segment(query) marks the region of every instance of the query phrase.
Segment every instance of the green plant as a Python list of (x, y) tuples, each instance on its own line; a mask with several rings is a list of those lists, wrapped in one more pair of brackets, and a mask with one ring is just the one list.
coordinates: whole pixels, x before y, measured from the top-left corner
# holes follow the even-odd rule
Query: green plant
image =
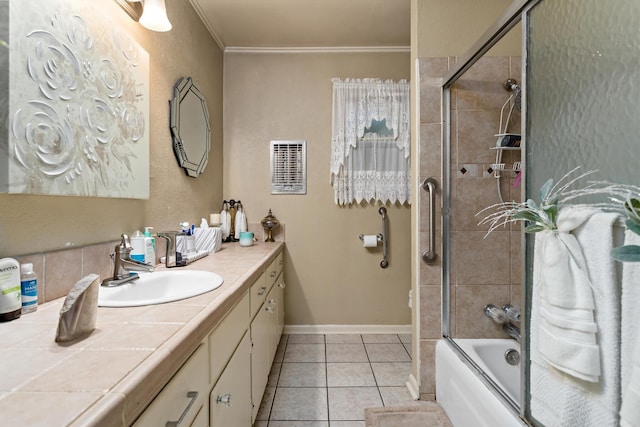
[[(598, 171), (590, 171), (571, 178), (579, 167), (566, 174), (555, 184), (553, 179), (549, 179), (542, 187), (539, 192), (540, 200), (538, 204), (530, 198), (525, 203), (508, 202), (492, 205), (480, 211), (477, 215), (492, 211), (480, 221), (478, 225), (489, 224), (487, 235), (499, 227), (515, 222), (525, 222), (525, 232), (532, 233), (547, 230), (557, 230), (556, 220), (560, 209), (571, 202), (572, 206), (596, 207), (608, 211), (617, 212), (627, 217), (626, 227), (634, 233), (640, 236), (640, 187), (622, 184), (616, 184), (604, 181), (589, 181), (583, 188), (570, 189), (575, 183)], [(614, 248), (611, 252), (611, 258), (623, 262), (640, 262), (640, 245), (626, 245)], [(593, 200), (598, 195), (602, 201), (577, 203), (581, 198), (588, 197)]]
[[(626, 227), (628, 229), (637, 235), (640, 235), (640, 200), (637, 198), (629, 196), (624, 203), (625, 212), (627, 216)], [(640, 262), (640, 246), (636, 245), (626, 245), (614, 248), (611, 252), (611, 257), (616, 260), (623, 262)]]

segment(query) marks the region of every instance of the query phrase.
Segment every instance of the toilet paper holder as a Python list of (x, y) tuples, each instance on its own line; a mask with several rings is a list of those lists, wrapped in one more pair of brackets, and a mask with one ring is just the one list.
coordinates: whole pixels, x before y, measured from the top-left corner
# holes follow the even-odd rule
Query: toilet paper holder
[[(379, 207), (378, 212), (382, 217), (382, 232), (376, 235), (377, 241), (382, 242), (383, 246), (383, 259), (380, 263), (380, 267), (384, 269), (388, 267), (387, 252), (387, 209), (384, 207)], [(359, 234), (359, 239), (364, 242), (364, 234)]]

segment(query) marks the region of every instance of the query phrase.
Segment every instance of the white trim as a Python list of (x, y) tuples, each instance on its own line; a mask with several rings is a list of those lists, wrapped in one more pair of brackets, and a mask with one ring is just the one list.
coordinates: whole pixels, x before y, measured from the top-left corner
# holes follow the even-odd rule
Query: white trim
[(318, 47), (255, 47), (227, 46), (224, 50), (225, 54), (230, 53), (261, 54), (306, 53), (310, 53), (314, 54), (321, 53), (410, 53), (410, 46), (340, 46)]
[(411, 324), (406, 325), (285, 325), (283, 333), (286, 334), (406, 334), (411, 335)]
[(189, 0), (192, 6), (209, 32), (216, 43), (223, 52), (225, 51), (226, 47), (223, 41), (214, 29), (210, 22), (208, 20), (198, 0)]
[(413, 400), (419, 400), (420, 396), (419, 387), (417, 380), (412, 373), (409, 377), (409, 379), (405, 384)]

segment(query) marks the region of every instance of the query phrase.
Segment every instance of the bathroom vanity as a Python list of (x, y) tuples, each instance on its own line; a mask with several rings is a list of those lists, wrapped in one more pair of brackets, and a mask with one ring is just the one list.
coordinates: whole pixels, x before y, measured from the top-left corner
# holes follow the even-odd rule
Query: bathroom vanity
[[(9, 379), (8, 384), (0, 386), (0, 410), (10, 425), (50, 425), (51, 420), (60, 425), (85, 426), (152, 426), (163, 425), (196, 426), (251, 426), (255, 420), (284, 324), (283, 242), (260, 243), (244, 248), (236, 244), (223, 245), (223, 250), (183, 268), (216, 272), (225, 279), (220, 288), (202, 295), (171, 303), (131, 308), (99, 308), (96, 330), (86, 339), (65, 347), (53, 343), (57, 318), (63, 299), (43, 304), (37, 312), (12, 322), (0, 324), (0, 338), (5, 338), (5, 344), (0, 344), (0, 352), (8, 352), (25, 361), (16, 374), (8, 363), (0, 367), (0, 377)], [(54, 355), (49, 363), (27, 363), (43, 350)], [(35, 335), (21, 340), (18, 335), (26, 331)], [(38, 411), (24, 410), (36, 404)]]

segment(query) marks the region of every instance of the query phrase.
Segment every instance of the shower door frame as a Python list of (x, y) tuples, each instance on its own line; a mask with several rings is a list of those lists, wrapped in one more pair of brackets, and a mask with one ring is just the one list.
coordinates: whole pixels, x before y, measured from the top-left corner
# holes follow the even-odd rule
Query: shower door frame
[[(522, 23), (522, 55), (523, 63), (522, 74), (526, 75), (527, 12), (541, 0), (515, 0), (499, 19), (498, 18), (460, 59), (444, 78), (441, 88), (442, 146), (442, 279), (442, 334), (469, 367), (478, 374), (483, 382), (496, 394), (506, 402), (509, 407), (524, 420), (525, 414), (525, 406), (528, 383), (526, 379), (528, 374), (527, 363), (521, 363), (521, 393), (520, 402), (515, 402), (456, 344), (451, 332), (450, 324), (451, 320), (451, 238), (450, 234), (451, 206), (451, 175), (450, 171), (451, 147), (451, 86), (486, 53), (502, 39), (517, 23)], [(521, 354), (528, 354), (528, 332), (524, 315), (521, 325), (521, 337), (520, 350)], [(522, 92), (522, 116), (526, 118), (526, 90)], [(525, 153), (526, 143), (525, 121), (522, 125), (522, 149)], [(526, 173), (526, 158), (522, 158), (522, 174)], [(523, 271), (522, 283), (525, 283), (525, 272)], [(523, 294), (523, 299), (528, 297), (526, 290)], [(526, 307), (525, 301), (521, 301), (521, 307)], [(522, 249), (523, 255), (525, 242), (523, 238)], [(523, 186), (522, 191), (524, 196), (525, 189)], [(527, 80), (523, 77), (522, 84)]]

